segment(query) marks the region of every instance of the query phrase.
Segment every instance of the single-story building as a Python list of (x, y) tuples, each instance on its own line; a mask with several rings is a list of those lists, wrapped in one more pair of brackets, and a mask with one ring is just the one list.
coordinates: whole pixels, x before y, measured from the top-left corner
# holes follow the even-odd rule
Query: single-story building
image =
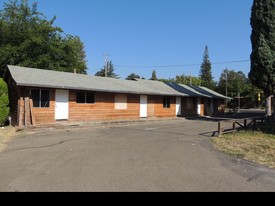
[(204, 87), (200, 87), (196, 86), (179, 84), (173, 83), (168, 83), (169, 86), (179, 92), (188, 95), (181, 98), (181, 116), (185, 117), (192, 116), (210, 116), (224, 114), (225, 108), (225, 100), (229, 98), (227, 97), (226, 97), (214, 91)]
[(46, 70), (14, 66), (7, 66), (4, 78), (8, 86), (12, 124), (18, 126), (47, 125), (51, 125), (63, 122), (73, 123), (90, 122), (105, 120), (128, 120), (144, 118), (173, 118), (178, 116), (207, 115), (211, 115), (223, 111), (218, 109), (226, 97), (206, 88), (174, 84), (166, 84), (162, 82), (138, 79), (126, 80), (91, 76), (87, 75)]
[(140, 80), (124, 80), (69, 73), (13, 66), (7, 66), (7, 70), (4, 76), (4, 78), (8, 85), (9, 93), (11, 117), (13, 125), (21, 126), (40, 125), (48, 125), (55, 124), (61, 121), (66, 121), (70, 123), (77, 122), (90, 122), (102, 120), (126, 120), (144, 118), (171, 118), (176, 117), (179, 112), (180, 105), (177, 105), (177, 99), (186, 95), (176, 91), (164, 83), (156, 81)]

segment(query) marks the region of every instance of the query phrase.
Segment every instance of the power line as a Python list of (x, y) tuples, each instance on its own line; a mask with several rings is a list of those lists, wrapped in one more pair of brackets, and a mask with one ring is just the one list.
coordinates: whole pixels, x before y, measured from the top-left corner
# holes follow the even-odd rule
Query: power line
[[(184, 64), (180, 65), (169, 65), (155, 66), (157, 65), (153, 66), (128, 66), (114, 65), (115, 67), (122, 68), (149, 68), (147, 67), (154, 68), (171, 68), (186, 67), (201, 66), (201, 64)], [(239, 63), (250, 62), (250, 60), (238, 60), (236, 61), (230, 61), (220, 62), (210, 63), (213, 65), (230, 64)]]

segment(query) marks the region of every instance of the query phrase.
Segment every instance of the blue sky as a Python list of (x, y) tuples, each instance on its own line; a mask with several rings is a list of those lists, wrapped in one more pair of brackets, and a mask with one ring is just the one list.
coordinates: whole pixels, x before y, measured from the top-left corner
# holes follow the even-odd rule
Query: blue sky
[[(50, 20), (55, 14), (57, 18), (55, 25), (60, 26), (65, 33), (79, 36), (84, 43), (87, 56), (89, 73), (93, 76), (104, 64), (104, 53), (110, 54), (109, 58), (115, 66), (115, 72), (119, 74), (121, 78), (125, 78), (131, 73), (135, 73), (146, 78), (150, 78), (153, 70), (156, 70), (158, 78), (172, 78), (182, 74), (198, 76), (205, 46), (208, 45), (211, 63), (245, 60), (250, 60), (251, 46), (250, 37), (251, 31), (250, 22), (251, 8), (254, 0), (76, 0), (32, 0), (29, 2), (38, 2), (38, 9)], [(242, 71), (247, 75), (250, 70), (250, 62), (242, 62), (238, 63), (212, 64), (212, 71), (214, 78), (218, 80), (222, 72), (226, 68)], [(176, 67), (152, 67), (155, 66), (168, 66), (170, 65), (183, 65)], [(194, 66), (183, 66), (192, 64)]]

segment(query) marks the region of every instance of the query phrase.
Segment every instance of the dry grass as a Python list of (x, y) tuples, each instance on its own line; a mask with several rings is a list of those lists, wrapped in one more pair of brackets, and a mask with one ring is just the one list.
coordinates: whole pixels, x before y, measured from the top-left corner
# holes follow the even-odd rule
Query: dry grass
[(214, 145), (220, 150), (226, 153), (255, 162), (275, 169), (275, 136), (272, 134), (268, 134), (261, 132), (245, 131), (238, 132), (224, 135), (222, 138), (217, 138), (213, 139)]
[(6, 148), (6, 144), (10, 141), (13, 136), (15, 136), (16, 132), (16, 129), (12, 127), (8, 127), (2, 128), (0, 126), (0, 152), (1, 152)]

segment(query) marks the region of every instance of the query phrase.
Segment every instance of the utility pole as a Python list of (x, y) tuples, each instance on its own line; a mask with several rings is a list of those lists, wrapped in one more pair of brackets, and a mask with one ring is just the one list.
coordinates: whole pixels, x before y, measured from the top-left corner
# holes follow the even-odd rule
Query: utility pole
[(110, 55), (104, 53), (103, 56), (104, 54), (105, 62), (105, 77), (108, 77), (108, 73), (109, 61), (109, 57)]
[(226, 72), (226, 80), (225, 78), (226, 82), (226, 98), (228, 95), (228, 74)]
[(241, 106), (241, 95), (239, 91), (238, 96), (238, 106), (240, 112)]
[(192, 72), (190, 72), (190, 86), (192, 86)]
[[(228, 97), (228, 75), (226, 71), (225, 75), (226, 87), (226, 97)], [(226, 98), (225, 102), (226, 100), (226, 108), (228, 108), (228, 101)]]

